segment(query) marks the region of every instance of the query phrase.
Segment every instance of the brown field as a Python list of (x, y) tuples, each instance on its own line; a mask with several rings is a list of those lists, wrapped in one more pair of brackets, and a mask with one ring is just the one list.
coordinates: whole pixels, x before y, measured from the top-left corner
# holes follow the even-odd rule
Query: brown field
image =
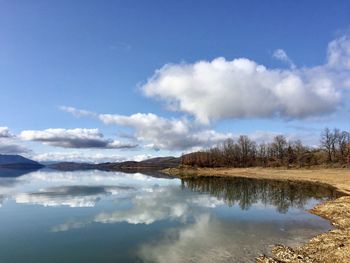
[(196, 176), (241, 177), (267, 179), (293, 180), (325, 183), (333, 186), (346, 195), (337, 199), (320, 204), (308, 211), (327, 219), (337, 228), (317, 236), (312, 239), (307, 243), (299, 247), (293, 248), (287, 247), (283, 245), (276, 245), (273, 250), (273, 257), (261, 256), (257, 257), (256, 261), (261, 263), (266, 262), (319, 262), (329, 263), (338, 262), (350, 262), (350, 195), (350, 169), (321, 168), (303, 169), (251, 168), (172, 168), (164, 170), (167, 174), (181, 177)]

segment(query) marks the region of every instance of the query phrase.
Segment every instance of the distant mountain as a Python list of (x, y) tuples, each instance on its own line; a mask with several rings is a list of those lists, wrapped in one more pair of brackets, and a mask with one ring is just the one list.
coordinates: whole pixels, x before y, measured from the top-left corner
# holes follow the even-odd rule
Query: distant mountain
[(149, 159), (139, 162), (133, 161), (129, 161), (117, 163), (106, 163), (98, 164), (98, 169), (104, 170), (121, 171), (152, 171), (161, 170), (166, 168), (170, 168), (177, 167), (180, 163), (180, 158), (172, 157), (158, 157), (156, 158)]
[(158, 165), (163, 166), (167, 166), (168, 168), (173, 167), (175, 167), (179, 165), (180, 163), (180, 158), (178, 157), (174, 157), (170, 156), (172, 157), (158, 157), (145, 160), (140, 162), (141, 164)]
[(44, 167), (43, 165), (35, 161), (31, 160), (19, 155), (6, 155), (0, 154), (0, 168), (20, 169), (38, 169)]
[(85, 163), (63, 162), (50, 165), (48, 167), (53, 169), (66, 171), (71, 170), (86, 170), (93, 169), (109, 171), (123, 171), (127, 172), (148, 171), (154, 171), (161, 170), (166, 168), (170, 168), (177, 167), (180, 163), (180, 158), (174, 157), (158, 157), (139, 162), (133, 161), (118, 162), (114, 163), (109, 162), (107, 163), (93, 164)]
[(56, 163), (50, 164), (46, 167), (48, 167), (52, 169), (64, 171), (81, 170), (86, 170), (97, 169), (97, 164), (84, 163), (68, 162), (60, 162)]

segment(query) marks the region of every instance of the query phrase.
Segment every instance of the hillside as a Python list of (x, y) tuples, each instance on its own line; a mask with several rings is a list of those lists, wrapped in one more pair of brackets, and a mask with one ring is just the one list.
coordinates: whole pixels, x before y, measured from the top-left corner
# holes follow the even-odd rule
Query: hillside
[(56, 163), (48, 165), (49, 168), (57, 170), (65, 171), (82, 170), (86, 170), (97, 169), (97, 165), (95, 164), (85, 163), (67, 162), (58, 162), (60, 163)]
[(49, 165), (50, 168), (58, 170), (66, 170), (64, 171), (73, 170), (86, 170), (93, 169), (109, 171), (125, 171), (129, 172), (146, 171), (152, 171), (161, 170), (167, 168), (172, 168), (177, 167), (180, 163), (180, 158), (172, 157), (158, 157), (156, 158), (149, 159), (139, 162), (133, 161), (117, 162), (113, 163), (109, 162), (107, 163), (93, 164), (85, 163), (63, 162)]
[(44, 167), (43, 165), (35, 161), (31, 160), (19, 155), (6, 155), (0, 154), (0, 168), (20, 169), (38, 169)]

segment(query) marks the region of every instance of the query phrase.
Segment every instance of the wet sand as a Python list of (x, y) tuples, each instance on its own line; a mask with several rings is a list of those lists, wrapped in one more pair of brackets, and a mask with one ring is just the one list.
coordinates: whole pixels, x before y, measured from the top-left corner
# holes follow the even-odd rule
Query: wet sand
[(170, 168), (163, 171), (171, 176), (186, 177), (198, 176), (203, 177), (209, 176), (228, 177), (243, 177), (261, 179), (273, 179), (297, 181), (305, 181), (331, 185), (345, 195), (335, 200), (327, 201), (312, 208), (309, 212), (322, 217), (328, 220), (334, 225), (335, 229), (319, 235), (313, 238), (307, 243), (295, 248), (287, 247), (282, 244), (275, 246), (272, 251), (273, 256), (257, 255), (256, 262), (263, 263), (272, 262), (323, 262), (327, 263), (344, 262), (350, 262), (350, 169), (337, 169), (331, 168), (327, 169), (323, 168), (301, 169), (254, 168), (201, 168), (197, 169), (191, 168)]

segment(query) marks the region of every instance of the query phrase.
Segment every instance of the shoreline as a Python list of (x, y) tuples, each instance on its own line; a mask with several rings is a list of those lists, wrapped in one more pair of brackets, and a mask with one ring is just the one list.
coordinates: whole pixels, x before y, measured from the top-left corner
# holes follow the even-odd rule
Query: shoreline
[(308, 262), (323, 262), (327, 263), (342, 262), (350, 262), (350, 169), (332, 168), (289, 169), (276, 168), (186, 168), (171, 168), (161, 171), (169, 175), (182, 178), (187, 177), (241, 177), (259, 179), (263, 179), (310, 182), (329, 185), (345, 195), (334, 200), (327, 201), (318, 205), (307, 211), (329, 221), (336, 228), (327, 232), (314, 237), (306, 243), (298, 247), (293, 248), (282, 245), (276, 245), (272, 250), (272, 256), (261, 255), (256, 258), (256, 262), (262, 263), (293, 262), (299, 263)]

